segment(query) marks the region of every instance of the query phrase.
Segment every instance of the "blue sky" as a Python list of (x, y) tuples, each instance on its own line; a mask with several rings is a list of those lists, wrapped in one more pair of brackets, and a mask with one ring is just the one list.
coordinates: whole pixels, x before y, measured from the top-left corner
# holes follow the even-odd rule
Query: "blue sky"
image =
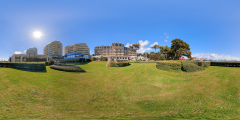
[[(4, 59), (7, 60), (13, 53), (22, 53), (29, 48), (37, 47), (39, 54), (43, 54), (43, 49), (46, 44), (55, 40), (60, 41), (64, 47), (76, 43), (86, 43), (93, 54), (94, 46), (103, 45), (109, 45), (116, 41), (120, 42), (126, 45), (139, 42), (142, 46), (139, 52), (146, 52), (155, 51), (150, 49), (151, 44), (158, 44), (162, 46), (166, 45), (171, 46), (171, 40), (175, 38), (180, 38), (189, 44), (193, 55), (199, 57), (205, 57), (217, 59), (235, 59), (240, 60), (240, 15), (240, 1), (238, 0), (150, 0), (74, 0), (69, 1), (65, 0), (23, 0), (19, 1), (15, 0), (0, 0), (0, 60)], [(40, 39), (33, 38), (32, 34), (35, 30), (40, 31), (45, 35)]]

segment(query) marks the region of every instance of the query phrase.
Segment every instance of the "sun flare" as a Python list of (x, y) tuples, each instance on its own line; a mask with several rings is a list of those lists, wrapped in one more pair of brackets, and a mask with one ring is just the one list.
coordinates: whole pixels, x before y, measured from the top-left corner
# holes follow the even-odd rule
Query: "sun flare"
[(34, 33), (33, 31), (33, 36), (36, 38), (41, 38), (42, 34), (40, 31), (35, 31)]

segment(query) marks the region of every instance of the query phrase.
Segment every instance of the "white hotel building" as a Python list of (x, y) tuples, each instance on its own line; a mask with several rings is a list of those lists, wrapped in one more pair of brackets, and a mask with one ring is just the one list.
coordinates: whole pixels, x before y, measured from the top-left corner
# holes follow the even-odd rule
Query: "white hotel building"
[(112, 43), (112, 46), (97, 46), (94, 48), (95, 56), (92, 57), (100, 58), (101, 56), (104, 57), (112, 57), (114, 59), (121, 60), (125, 60), (136, 59), (137, 55), (137, 53), (135, 49), (127, 48), (129, 47), (124, 47), (124, 44), (118, 42)]

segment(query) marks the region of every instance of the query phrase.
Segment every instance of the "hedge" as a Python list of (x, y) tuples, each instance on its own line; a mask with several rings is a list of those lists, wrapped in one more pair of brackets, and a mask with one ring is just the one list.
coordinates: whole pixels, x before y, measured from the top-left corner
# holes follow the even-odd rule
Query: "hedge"
[(161, 70), (170, 71), (181, 71), (182, 63), (180, 62), (176, 62), (178, 61), (174, 62), (176, 61), (160, 61), (156, 62), (156, 68)]
[(130, 65), (128, 62), (111, 62), (111, 65), (109, 66), (114, 67), (122, 67)]
[(45, 64), (43, 63), (0, 63), (0, 67), (4, 67), (17, 68), (21, 69), (34, 70), (46, 70)]
[(132, 62), (128, 62), (131, 63), (156, 63), (156, 61), (134, 61)]
[(206, 68), (210, 66), (210, 62), (196, 61), (198, 62), (198, 66), (205, 67)]
[(73, 72), (84, 72), (86, 71), (78, 66), (64, 65), (51, 65), (50, 68), (58, 70), (66, 71)]
[(63, 62), (64, 64), (69, 63), (81, 63), (86, 61), (85, 58), (74, 58), (72, 59), (62, 59), (58, 61), (62, 64)]
[(206, 68), (210, 66), (210, 62), (197, 61), (181, 60), (169, 60), (165, 61), (157, 61), (156, 64), (156, 68), (161, 70), (170, 71), (182, 71), (180, 70), (187, 72), (191, 72), (198, 71), (202, 70), (202, 67)]
[(183, 63), (185, 62), (192, 63), (198, 66), (198, 62), (200, 61), (196, 61), (184, 60), (178, 60)]
[(240, 62), (234, 62), (228, 61), (230, 62), (226, 61), (222, 62), (214, 61), (215, 62), (210, 62), (210, 66), (221, 66), (234, 67), (240, 67)]
[(203, 68), (193, 63), (189, 62), (182, 62), (182, 70), (186, 72), (190, 72), (201, 71), (202, 69)]

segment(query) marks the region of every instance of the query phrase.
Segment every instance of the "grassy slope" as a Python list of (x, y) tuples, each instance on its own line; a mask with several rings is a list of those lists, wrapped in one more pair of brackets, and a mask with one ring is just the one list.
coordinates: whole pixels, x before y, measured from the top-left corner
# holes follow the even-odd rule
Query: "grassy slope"
[(240, 96), (239, 90), (240, 76), (240, 68), (234, 67), (211, 67), (204, 71), (191, 73), (178, 73), (162, 71), (155, 68), (155, 63), (148, 63), (144, 64), (134, 63), (131, 66), (119, 68), (106, 68), (106, 62), (94, 62), (80, 66), (88, 72), (84, 73), (75, 73), (53, 70), (47, 67), (47, 73), (33, 72), (22, 71), (10, 68), (0, 68), (0, 118), (119, 118), (160, 117), (183, 118), (240, 118), (240, 104), (239, 100)]

